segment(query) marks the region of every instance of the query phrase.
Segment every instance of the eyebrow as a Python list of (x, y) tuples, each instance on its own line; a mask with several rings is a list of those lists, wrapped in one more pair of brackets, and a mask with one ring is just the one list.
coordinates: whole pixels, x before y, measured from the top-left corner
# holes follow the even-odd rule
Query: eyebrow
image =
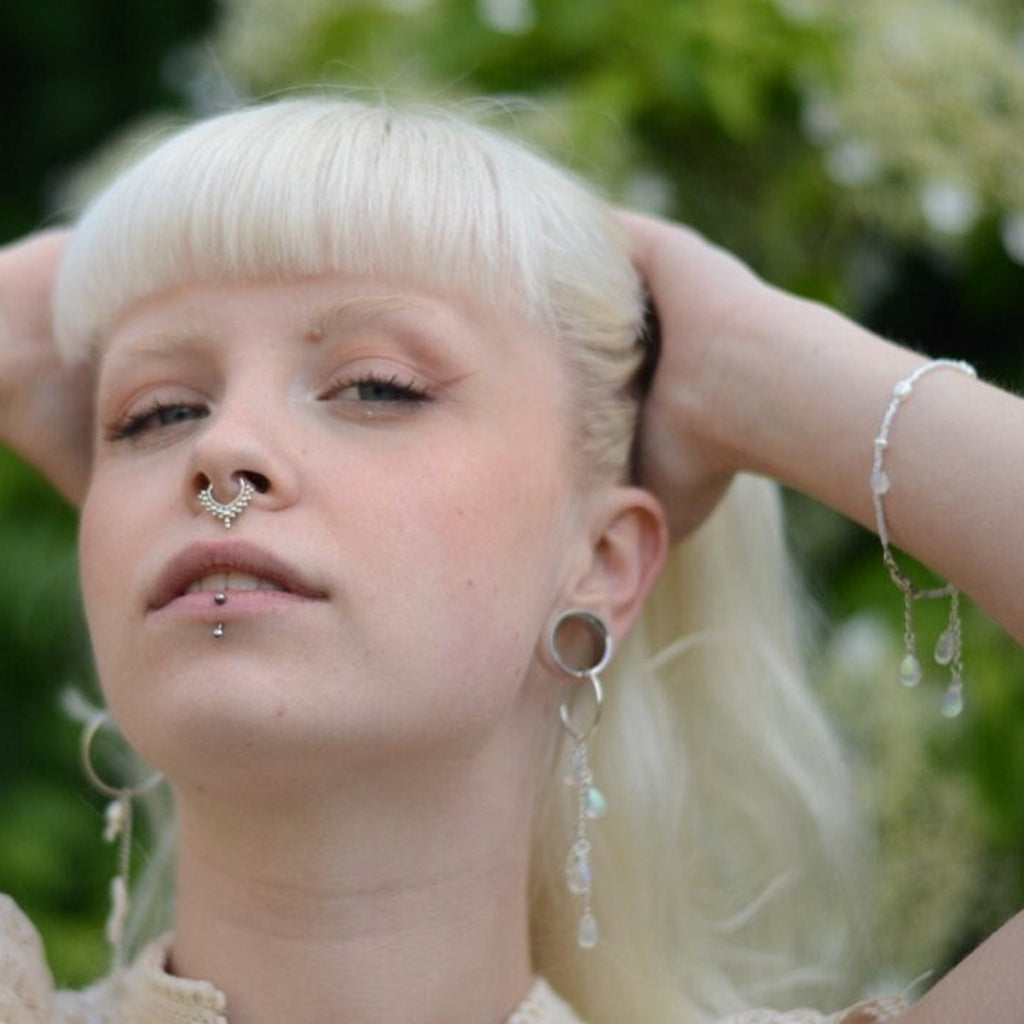
[(100, 366), (145, 357), (160, 359), (180, 356), (182, 352), (189, 354), (199, 353), (202, 348), (203, 331), (193, 328), (189, 328), (183, 331), (161, 331), (149, 333), (132, 339), (113, 349), (101, 350), (97, 363)]
[[(405, 314), (426, 314), (433, 319), (451, 320), (453, 312), (446, 306), (440, 308), (430, 303), (406, 296), (376, 295), (347, 298), (315, 314), (310, 323), (303, 333), (303, 337), (313, 343), (334, 332), (355, 329), (378, 321), (403, 320)], [(421, 335), (427, 332), (416, 324), (406, 322), (409, 333)]]
[(413, 296), (384, 294), (350, 297), (316, 312), (300, 335), (308, 344), (317, 345), (333, 337), (339, 341), (347, 334), (378, 325), (384, 328), (400, 343), (408, 346), (439, 367), (463, 367), (466, 356), (466, 339), (476, 336), (476, 331), (458, 310), (442, 300), (436, 303)]
[[(430, 347), (437, 356), (439, 341), (444, 343), (444, 355), (450, 356), (453, 336), (465, 331), (467, 326), (455, 310), (445, 303), (435, 304), (413, 296), (385, 294), (352, 296), (314, 311), (305, 326), (298, 326), (296, 337), (314, 346), (332, 336), (375, 324), (393, 324), (406, 340), (421, 347)], [(98, 362), (98, 368), (143, 358), (162, 360), (202, 354), (208, 342), (208, 332), (200, 322), (193, 320), (179, 328), (155, 331), (133, 338), (115, 349), (101, 352)], [(415, 322), (410, 315), (430, 318), (427, 322)]]

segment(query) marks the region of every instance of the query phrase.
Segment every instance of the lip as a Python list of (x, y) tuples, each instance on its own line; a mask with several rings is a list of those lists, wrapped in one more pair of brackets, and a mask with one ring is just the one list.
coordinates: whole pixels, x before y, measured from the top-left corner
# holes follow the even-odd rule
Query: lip
[(170, 559), (159, 575), (148, 602), (148, 611), (160, 611), (179, 601), (187, 601), (209, 607), (212, 597), (208, 592), (187, 593), (187, 588), (207, 575), (218, 572), (231, 572), (248, 574), (271, 582), (282, 590), (233, 591), (232, 605), (236, 607), (238, 598), (244, 594), (247, 604), (299, 599), (322, 600), (326, 598), (326, 592), (302, 572), (274, 554), (248, 542), (223, 541), (192, 544)]

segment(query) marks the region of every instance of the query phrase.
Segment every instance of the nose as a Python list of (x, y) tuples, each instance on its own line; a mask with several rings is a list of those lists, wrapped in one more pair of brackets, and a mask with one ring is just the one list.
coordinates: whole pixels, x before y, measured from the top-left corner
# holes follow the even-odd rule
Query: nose
[(197, 514), (208, 513), (228, 528), (249, 508), (267, 511), (284, 508), (293, 503), (297, 495), (297, 474), (295, 465), (284, 441), (287, 432), (271, 413), (266, 402), (261, 402), (253, 409), (224, 404), (213, 411), (195, 441), (185, 482), (186, 498)]

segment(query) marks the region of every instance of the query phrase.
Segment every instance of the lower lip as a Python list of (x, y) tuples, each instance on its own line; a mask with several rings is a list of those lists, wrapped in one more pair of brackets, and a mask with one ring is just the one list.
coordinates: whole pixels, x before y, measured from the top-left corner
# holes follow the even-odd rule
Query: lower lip
[(166, 617), (180, 617), (215, 622), (278, 612), (316, 603), (318, 599), (289, 592), (263, 589), (245, 590), (228, 589), (220, 592), (226, 595), (227, 600), (222, 603), (215, 602), (215, 592), (203, 591), (183, 594), (151, 613)]

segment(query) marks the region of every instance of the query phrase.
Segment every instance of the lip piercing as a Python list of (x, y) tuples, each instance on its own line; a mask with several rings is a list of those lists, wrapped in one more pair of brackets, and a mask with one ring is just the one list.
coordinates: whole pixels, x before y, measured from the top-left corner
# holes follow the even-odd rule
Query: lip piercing
[[(213, 638), (221, 639), (225, 634), (225, 626), (223, 622), (217, 622), (212, 631)], [(224, 591), (219, 591), (214, 594), (213, 600), (215, 604), (219, 606), (223, 606), (227, 603), (228, 597)]]
[(220, 519), (226, 529), (230, 529), (233, 520), (241, 515), (255, 494), (255, 487), (247, 477), (239, 476), (239, 493), (229, 502), (225, 504), (218, 501), (214, 495), (212, 482), (198, 493), (198, 501), (201, 507), (215, 517)]

